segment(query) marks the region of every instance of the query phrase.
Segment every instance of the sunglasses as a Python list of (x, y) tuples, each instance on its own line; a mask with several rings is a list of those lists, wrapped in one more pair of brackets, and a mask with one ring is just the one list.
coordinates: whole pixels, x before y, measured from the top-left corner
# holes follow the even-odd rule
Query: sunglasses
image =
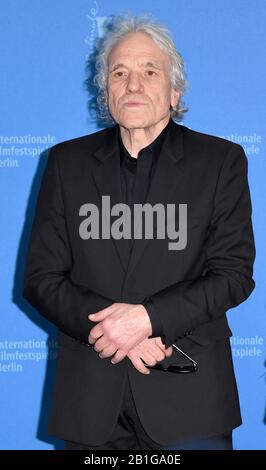
[(188, 364), (172, 365), (167, 366), (163, 364), (158, 363), (153, 366), (147, 365), (145, 362), (144, 364), (147, 368), (151, 369), (160, 370), (166, 372), (179, 373), (183, 374), (188, 373), (193, 373), (197, 371), (198, 369), (198, 365), (196, 361), (195, 361), (183, 351), (178, 347), (174, 344), (171, 345), (177, 350), (185, 357), (190, 361), (192, 362)]

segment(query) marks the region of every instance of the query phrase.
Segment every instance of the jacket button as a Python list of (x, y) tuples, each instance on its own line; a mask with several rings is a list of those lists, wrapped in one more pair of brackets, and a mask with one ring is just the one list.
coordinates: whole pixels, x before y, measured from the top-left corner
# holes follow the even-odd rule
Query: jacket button
[(184, 335), (185, 336), (189, 336), (187, 335), (193, 334), (191, 333), (195, 330), (193, 329), (189, 329), (191, 330), (187, 330)]

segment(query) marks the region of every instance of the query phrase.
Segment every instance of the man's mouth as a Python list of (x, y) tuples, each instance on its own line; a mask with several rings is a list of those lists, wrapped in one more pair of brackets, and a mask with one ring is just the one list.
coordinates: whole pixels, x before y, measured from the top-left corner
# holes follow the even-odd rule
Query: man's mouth
[(131, 107), (144, 105), (145, 103), (138, 102), (134, 101), (131, 101), (124, 104), (127, 106), (131, 106)]

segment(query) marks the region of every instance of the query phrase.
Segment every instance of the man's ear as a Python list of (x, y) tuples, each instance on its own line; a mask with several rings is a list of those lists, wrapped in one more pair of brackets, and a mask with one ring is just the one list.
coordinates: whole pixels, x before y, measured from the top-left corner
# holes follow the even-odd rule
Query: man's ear
[(172, 88), (171, 93), (171, 107), (174, 108), (178, 103), (180, 96), (180, 92), (177, 90)]

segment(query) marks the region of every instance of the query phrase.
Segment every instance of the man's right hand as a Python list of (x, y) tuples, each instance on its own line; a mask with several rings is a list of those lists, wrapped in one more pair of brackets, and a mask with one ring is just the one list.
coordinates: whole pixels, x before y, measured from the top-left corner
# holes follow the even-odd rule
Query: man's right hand
[(157, 363), (172, 355), (173, 351), (172, 345), (167, 350), (162, 342), (160, 337), (156, 337), (154, 338), (147, 338), (141, 342), (136, 346), (129, 351), (127, 356), (131, 361), (134, 366), (140, 373), (147, 374), (151, 371), (144, 365), (143, 360), (148, 366), (153, 366)]

